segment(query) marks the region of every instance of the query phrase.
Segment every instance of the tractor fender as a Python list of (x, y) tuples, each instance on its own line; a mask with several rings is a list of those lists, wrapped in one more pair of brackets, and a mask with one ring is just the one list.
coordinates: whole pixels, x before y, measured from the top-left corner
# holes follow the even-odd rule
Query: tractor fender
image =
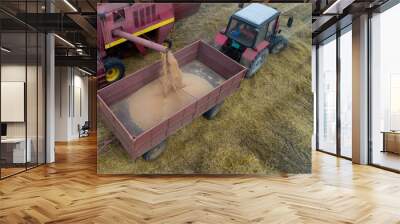
[(217, 35), (215, 37), (214, 42), (217, 47), (223, 47), (221, 46), (225, 45), (225, 44), (228, 39), (226, 35), (225, 37), (225, 35), (221, 33), (217, 33)]
[(264, 40), (260, 42), (256, 47), (257, 52), (260, 52), (266, 48), (270, 46), (269, 45), (270, 43), (268, 41)]
[(259, 52), (263, 51), (263, 50), (269, 46), (269, 42), (264, 40), (263, 40), (254, 48), (256, 49), (249, 48), (245, 48), (247, 49), (243, 52), (242, 57), (241, 57), (244, 62), (250, 63), (255, 59)]
[(241, 57), (240, 63), (246, 67), (249, 67), (251, 63), (256, 57), (258, 53), (257, 51), (251, 48), (246, 48), (246, 49), (243, 53)]

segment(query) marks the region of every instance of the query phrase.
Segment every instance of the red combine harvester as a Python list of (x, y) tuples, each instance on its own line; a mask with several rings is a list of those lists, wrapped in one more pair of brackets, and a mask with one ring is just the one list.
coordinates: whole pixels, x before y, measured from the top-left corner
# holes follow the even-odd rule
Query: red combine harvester
[(99, 87), (103, 87), (108, 84), (116, 81), (120, 79), (124, 76), (125, 66), (120, 58), (122, 53), (126, 53), (125, 49), (134, 46), (143, 56), (146, 52), (146, 47), (161, 52), (167, 49), (162, 43), (167, 42), (170, 48), (171, 42), (165, 39), (174, 25), (175, 15), (179, 18), (183, 18), (197, 11), (200, 5), (199, 4), (145, 3), (136, 4), (130, 3), (117, 3), (109, 4), (105, 3), (98, 6), (97, 32), (98, 40), (98, 56), (97, 65), (98, 69), (97, 74)]
[[(288, 45), (288, 40), (281, 35), (280, 36), (279, 21), (280, 12), (275, 9), (260, 3), (252, 3), (246, 7), (237, 11), (231, 16), (226, 29), (224, 29), (215, 36), (215, 40), (214, 46), (219, 50), (241, 64), (248, 68), (246, 78), (251, 78), (260, 68), (262, 64), (264, 64), (269, 53), (278, 53)], [(287, 25), (290, 28), (293, 22), (293, 17), (289, 17)]]

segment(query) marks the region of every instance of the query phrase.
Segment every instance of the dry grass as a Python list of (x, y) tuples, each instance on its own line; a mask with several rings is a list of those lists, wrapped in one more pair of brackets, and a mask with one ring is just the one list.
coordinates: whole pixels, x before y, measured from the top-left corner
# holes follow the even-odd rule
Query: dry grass
[[(311, 88), (311, 4), (271, 4), (283, 12), (281, 19), (282, 34), (289, 37), (289, 48), (276, 55), (269, 55), (267, 61), (253, 79), (243, 81), (240, 90), (232, 96), (226, 99), (221, 111), (214, 120), (210, 121), (200, 117), (168, 139), (166, 151), (156, 161), (146, 162), (140, 158), (135, 161), (131, 160), (120, 144), (116, 140), (98, 155), (98, 173), (128, 173), (135, 174), (158, 173), (202, 173), (269, 174), (281, 172), (290, 173), (298, 173), (311, 172), (311, 158), (312, 110), (313, 106)], [(191, 17), (177, 22), (170, 37), (173, 41), (173, 50), (178, 49), (196, 40), (201, 39), (211, 43), (216, 32), (226, 26), (229, 17), (237, 8), (237, 4), (202, 4), (198, 13)], [(137, 55), (125, 60), (127, 70), (131, 73), (159, 59), (159, 52), (150, 52), (145, 58)], [(111, 138), (112, 134), (105, 128), (103, 123), (99, 121), (99, 142)], [(293, 27), (289, 30), (285, 25), (289, 15), (294, 15)]]

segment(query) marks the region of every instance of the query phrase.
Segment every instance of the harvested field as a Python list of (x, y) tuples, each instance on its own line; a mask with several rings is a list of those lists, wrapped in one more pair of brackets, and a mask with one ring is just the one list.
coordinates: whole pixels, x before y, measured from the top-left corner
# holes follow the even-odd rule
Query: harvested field
[[(289, 47), (278, 54), (270, 54), (267, 59), (267, 63), (262, 66), (253, 79), (243, 81), (239, 91), (225, 100), (221, 110), (215, 119), (210, 121), (200, 117), (168, 138), (166, 151), (156, 160), (149, 162), (142, 159), (132, 160), (116, 139), (98, 152), (98, 173), (107, 174), (190, 174), (194, 173), (211, 174), (266, 174), (289, 173), (306, 173), (311, 171), (311, 140), (313, 124), (313, 98), (311, 90), (311, 4), (269, 4), (282, 12), (280, 19), (281, 34), (289, 38)], [(202, 39), (211, 44), (215, 34), (227, 24), (229, 17), (237, 8), (237, 4), (210, 4), (203, 3), (198, 13), (188, 18), (178, 21), (169, 37), (173, 42), (173, 51), (179, 49), (196, 40)], [(137, 70), (160, 59), (160, 54), (152, 50), (144, 58), (138, 54), (125, 59), (127, 74), (131, 74)], [(114, 138), (104, 125), (99, 114), (98, 129), (98, 140), (99, 144)], [(294, 22), (292, 28), (286, 28), (286, 22), (289, 16), (294, 16)]]

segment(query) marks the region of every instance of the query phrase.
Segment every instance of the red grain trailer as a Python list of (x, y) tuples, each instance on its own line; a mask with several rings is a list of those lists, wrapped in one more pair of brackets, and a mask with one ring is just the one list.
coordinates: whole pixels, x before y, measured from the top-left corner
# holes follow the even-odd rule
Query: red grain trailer
[(197, 75), (205, 75), (214, 74), (209, 80), (213, 87), (211, 91), (176, 112), (170, 117), (162, 121), (153, 127), (146, 130), (135, 130), (132, 119), (126, 118), (122, 112), (118, 112), (112, 109), (114, 105), (123, 100), (147, 84), (160, 77), (161, 62), (159, 61), (138, 71), (133, 74), (111, 84), (98, 91), (98, 99), (100, 112), (106, 125), (119, 140), (126, 151), (130, 154), (131, 158), (135, 159), (143, 155), (144, 159), (149, 160), (159, 155), (165, 146), (165, 140), (179, 129), (201, 115), (211, 118), (217, 113), (224, 99), (236, 91), (244, 77), (247, 69), (238, 63), (209, 45), (202, 41), (198, 41), (178, 51), (174, 54), (182, 70), (188, 70)]

